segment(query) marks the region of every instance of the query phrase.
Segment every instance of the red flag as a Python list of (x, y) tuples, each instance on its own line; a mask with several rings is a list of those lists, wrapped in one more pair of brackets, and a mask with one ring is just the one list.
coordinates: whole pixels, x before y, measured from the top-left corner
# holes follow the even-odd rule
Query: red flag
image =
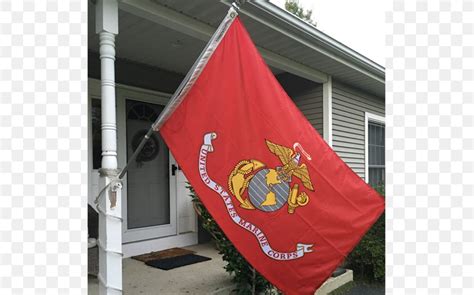
[(204, 55), (197, 67), (199, 75), (192, 78), (182, 91), (181, 102), (159, 129), (175, 158), (205, 206), (231, 241), (251, 265), (274, 285), (287, 294), (312, 294), (331, 274), (358, 242), (383, 211), (385, 201), (349, 168), (324, 141), (284, 91), (261, 57), (240, 21), (236, 19), (228, 22), (214, 48)]

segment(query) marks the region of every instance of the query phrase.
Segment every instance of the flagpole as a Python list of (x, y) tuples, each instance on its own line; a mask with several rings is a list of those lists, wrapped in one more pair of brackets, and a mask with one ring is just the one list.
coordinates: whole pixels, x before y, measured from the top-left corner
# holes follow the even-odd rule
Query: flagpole
[(126, 164), (117, 177), (119, 181), (124, 177), (128, 170), (129, 166), (136, 158), (143, 148), (146, 143), (155, 131), (159, 131), (160, 128), (177, 108), (180, 104), (189, 90), (196, 80), (218, 45), (235, 18), (237, 17), (240, 7), (245, 1), (234, 1), (230, 7), (225, 18), (223, 20), (208, 42), (206, 46), (185, 77), (164, 109), (156, 120), (152, 125)]

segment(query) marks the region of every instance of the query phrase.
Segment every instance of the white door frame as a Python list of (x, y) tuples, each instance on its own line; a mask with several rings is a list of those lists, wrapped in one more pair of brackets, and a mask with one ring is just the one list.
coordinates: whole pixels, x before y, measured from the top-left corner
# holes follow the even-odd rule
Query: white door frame
[[(174, 159), (170, 152), (169, 159), (169, 165), (168, 169), (170, 177), (169, 179), (170, 217), (170, 224), (131, 229), (127, 229), (128, 223), (127, 216), (127, 201), (128, 197), (127, 186), (128, 182), (127, 175), (124, 176), (122, 194), (122, 213), (124, 218), (123, 223), (123, 243), (139, 241), (164, 237), (177, 234), (177, 209), (176, 205), (177, 201), (177, 177), (171, 175), (171, 165), (177, 165)], [(170, 95), (162, 93), (157, 93), (151, 94), (128, 89), (124, 89), (117, 94), (117, 104), (118, 152), (118, 159), (119, 167), (124, 167), (127, 161), (126, 142), (126, 99), (165, 106), (169, 100)]]
[[(177, 175), (171, 176), (171, 165), (176, 163), (170, 152), (170, 163), (169, 167), (170, 177), (170, 224), (144, 228), (131, 229), (127, 229), (127, 175), (123, 179), (122, 199), (123, 233), (122, 243), (136, 242), (177, 235), (178, 233), (177, 194)], [(126, 163), (126, 125), (125, 103), (127, 99), (162, 105), (166, 105), (172, 95), (163, 92), (153, 91), (125, 85), (116, 84), (117, 108), (117, 135), (118, 139), (117, 143), (118, 163), (118, 167), (124, 167)], [(89, 204), (93, 204), (93, 201), (98, 192), (98, 187), (96, 177), (98, 180), (98, 170), (89, 169)], [(88, 95), (89, 105), (89, 114), (91, 110), (90, 106), (92, 98), (100, 98), (100, 80), (92, 79), (88, 79), (89, 91)], [(92, 126), (88, 123), (89, 143), (89, 149), (92, 151)], [(92, 152), (89, 152), (89, 164), (92, 168)]]

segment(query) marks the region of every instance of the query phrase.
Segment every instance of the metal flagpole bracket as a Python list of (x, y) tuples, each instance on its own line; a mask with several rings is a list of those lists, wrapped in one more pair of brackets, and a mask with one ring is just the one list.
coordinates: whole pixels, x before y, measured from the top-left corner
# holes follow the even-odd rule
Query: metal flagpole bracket
[[(99, 211), (99, 206), (98, 204), (99, 200), (103, 194), (104, 194), (107, 189), (110, 189), (111, 194), (110, 195), (110, 202), (111, 206), (109, 207), (113, 208), (116, 206), (116, 202), (117, 200), (116, 195), (118, 190), (121, 190), (122, 186), (122, 182), (120, 178), (118, 176), (120, 172), (120, 169), (110, 169), (100, 168), (99, 171), (99, 175), (102, 177), (107, 177), (111, 179), (111, 180), (99, 193), (95, 200), (95, 202), (97, 205)], [(106, 214), (104, 215), (108, 215), (110, 214)]]
[(241, 6), (247, 2), (246, 0), (236, 0), (232, 2), (232, 6), (236, 7), (234, 6), (236, 6), (237, 9), (240, 9), (240, 5)]
[[(237, 15), (240, 9), (240, 4), (236, 2), (234, 2), (230, 5), (236, 10)], [(232, 13), (231, 16), (234, 17), (236, 16)]]
[(233, 7), (236, 11), (237, 15), (239, 13), (240, 9), (241, 6), (247, 2), (246, 0), (236, 0), (231, 3), (231, 7)]

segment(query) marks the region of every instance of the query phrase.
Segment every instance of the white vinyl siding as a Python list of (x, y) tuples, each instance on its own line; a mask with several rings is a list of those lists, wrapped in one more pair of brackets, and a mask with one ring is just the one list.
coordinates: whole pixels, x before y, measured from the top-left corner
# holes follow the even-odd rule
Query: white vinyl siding
[(333, 142), (333, 148), (336, 152), (360, 177), (365, 179), (365, 112), (369, 112), (383, 117), (385, 114), (385, 103), (384, 98), (377, 97), (340, 83), (333, 82), (332, 106)]

